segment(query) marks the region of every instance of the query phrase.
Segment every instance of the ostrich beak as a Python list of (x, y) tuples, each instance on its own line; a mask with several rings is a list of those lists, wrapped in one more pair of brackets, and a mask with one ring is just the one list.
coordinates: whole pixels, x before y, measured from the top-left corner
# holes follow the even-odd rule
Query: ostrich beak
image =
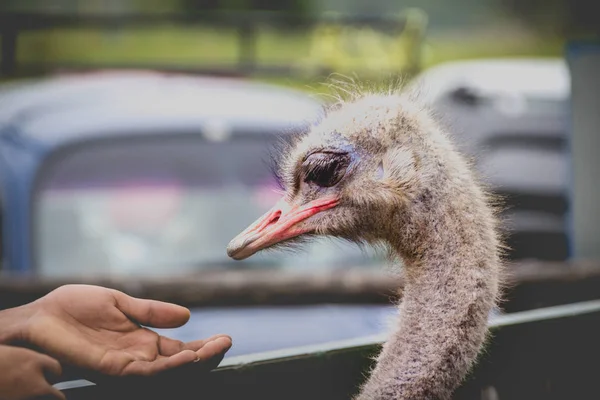
[(264, 249), (282, 241), (295, 237), (314, 230), (315, 227), (305, 227), (299, 228), (297, 224), (320, 212), (335, 207), (339, 202), (338, 198), (328, 198), (318, 199), (301, 206), (291, 205), (283, 199), (282, 199), (270, 210), (233, 239), (227, 247), (227, 253), (229, 257), (237, 260), (241, 260), (251, 256), (260, 250)]

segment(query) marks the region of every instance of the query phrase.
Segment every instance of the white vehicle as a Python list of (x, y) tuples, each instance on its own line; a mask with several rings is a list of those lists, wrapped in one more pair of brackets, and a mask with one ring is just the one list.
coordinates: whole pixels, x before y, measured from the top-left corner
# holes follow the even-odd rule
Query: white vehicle
[(563, 59), (528, 59), (516, 58), (451, 62), (430, 68), (417, 77), (410, 85), (420, 93), (421, 99), (432, 109), (453, 134), (463, 150), (472, 157), (483, 178), (489, 182), (495, 192), (505, 196), (508, 208), (505, 214), (510, 235), (509, 244), (513, 249), (512, 258), (566, 259), (568, 252), (565, 218), (567, 210), (567, 161), (566, 147), (570, 92), (570, 73)]

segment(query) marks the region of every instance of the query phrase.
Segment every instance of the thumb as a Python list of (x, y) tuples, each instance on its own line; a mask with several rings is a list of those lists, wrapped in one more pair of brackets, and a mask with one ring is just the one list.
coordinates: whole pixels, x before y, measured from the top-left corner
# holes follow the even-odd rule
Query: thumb
[(114, 294), (117, 308), (130, 318), (143, 325), (158, 328), (174, 328), (184, 325), (190, 319), (190, 311), (186, 308), (174, 304), (153, 300), (135, 298), (115, 290)]

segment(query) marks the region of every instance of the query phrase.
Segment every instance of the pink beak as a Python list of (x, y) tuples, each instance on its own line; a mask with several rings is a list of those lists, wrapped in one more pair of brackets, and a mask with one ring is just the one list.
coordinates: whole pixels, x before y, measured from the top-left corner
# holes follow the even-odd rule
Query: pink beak
[(247, 228), (232, 240), (227, 247), (227, 253), (232, 259), (241, 260), (247, 258), (261, 250), (283, 241), (303, 234), (314, 230), (316, 227), (306, 227), (298, 228), (297, 224), (320, 212), (335, 207), (339, 202), (338, 198), (331, 198), (318, 199), (306, 204), (302, 206), (292, 206), (282, 198), (274, 207)]

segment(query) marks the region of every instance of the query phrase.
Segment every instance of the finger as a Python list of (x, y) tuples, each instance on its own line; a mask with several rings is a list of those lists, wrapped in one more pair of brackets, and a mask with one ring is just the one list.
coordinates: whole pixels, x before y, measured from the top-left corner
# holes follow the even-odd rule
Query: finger
[(50, 398), (55, 399), (66, 400), (66, 397), (64, 393), (60, 390), (52, 386), (50, 386), (48, 390), (47, 395), (44, 396), (44, 398)]
[[(181, 341), (172, 339), (164, 336), (159, 336), (159, 354), (165, 356), (170, 356), (180, 352), (186, 349), (185, 343)], [(194, 350), (193, 348), (189, 350)]]
[(122, 372), (123, 375), (153, 375), (185, 365), (195, 362), (201, 362), (206, 364), (211, 369), (217, 366), (223, 358), (227, 350), (231, 347), (232, 343), (231, 338), (227, 336), (217, 336), (214, 340), (206, 341), (202, 347), (196, 351), (188, 350), (184, 350), (167, 357), (160, 357), (152, 361), (144, 361), (140, 360), (131, 362)]
[(201, 366), (193, 368), (195, 371), (202, 370), (207, 372), (217, 368), (223, 359), (226, 353), (231, 346), (231, 339), (228, 337), (222, 337), (207, 343), (199, 350), (195, 353), (199, 356), (195, 362)]
[(41, 399), (58, 399), (65, 400), (66, 398), (65, 394), (61, 391), (54, 387), (41, 376), (36, 376), (31, 379), (29, 383), (30, 398)]
[(218, 356), (223, 356), (230, 349), (232, 345), (232, 340), (228, 337), (221, 337), (217, 339), (209, 342), (208, 342), (196, 352), (197, 357), (196, 362), (207, 361), (214, 358)]
[(114, 291), (114, 295), (117, 303), (117, 306), (125, 315), (143, 325), (158, 328), (174, 328), (184, 325), (190, 319), (190, 311), (186, 308), (174, 304), (152, 300), (135, 298), (118, 291)]
[(159, 347), (159, 354), (166, 356), (170, 356), (179, 352), (183, 350), (191, 350), (196, 351), (203, 347), (207, 343), (215, 340), (219, 338), (224, 337), (228, 339), (231, 347), (231, 339), (228, 335), (221, 334), (215, 335), (206, 339), (198, 340), (186, 343), (163, 336), (160, 336)]
[(206, 343), (214, 341), (220, 338), (226, 338), (229, 342), (229, 347), (231, 347), (232, 341), (231, 337), (228, 335), (223, 334), (219, 334), (210, 337), (206, 339), (198, 340), (190, 342), (184, 344), (184, 349), (189, 349), (195, 351), (197, 351), (207, 344)]
[(134, 361), (124, 368), (122, 374), (125, 375), (142, 375), (147, 376), (152, 375), (185, 365), (193, 363), (198, 357), (196, 353), (190, 350), (185, 350), (183, 351), (168, 357), (160, 357), (152, 361)]
[(62, 373), (62, 366), (57, 360), (53, 358), (43, 354), (39, 354), (40, 361), (44, 374), (49, 382), (57, 382), (60, 377), (61, 377)]
[(225, 355), (225, 353), (221, 353), (208, 359), (203, 359), (199, 360), (194, 363), (194, 371), (200, 371), (200, 370), (208, 372), (218, 367)]

